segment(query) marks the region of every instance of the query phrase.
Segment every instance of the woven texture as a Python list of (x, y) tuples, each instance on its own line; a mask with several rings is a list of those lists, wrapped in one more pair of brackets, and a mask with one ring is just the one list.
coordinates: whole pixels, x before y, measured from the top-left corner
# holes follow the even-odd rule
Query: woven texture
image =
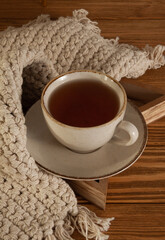
[(95, 23), (86, 17), (87, 13), (85, 10), (75, 10), (72, 17), (63, 18), (62, 17), (55, 21), (51, 21), (48, 16), (41, 16), (28, 24), (19, 28), (9, 28), (5, 31), (0, 33), (0, 240), (12, 240), (19, 239), (25, 240), (32, 239), (69, 240), (75, 228), (87, 238), (94, 238), (98, 240), (106, 239), (109, 237), (101, 232), (108, 230), (111, 219), (101, 219), (87, 209), (77, 205), (76, 197), (68, 185), (63, 180), (45, 172), (38, 168), (35, 161), (26, 148), (26, 130), (25, 121), (23, 110), (27, 110), (34, 102), (40, 98), (41, 92), (46, 83), (51, 79), (56, 76), (67, 71), (77, 69), (92, 69), (106, 73), (119, 80), (123, 77), (137, 77), (141, 75), (149, 68), (157, 68), (165, 64), (165, 58), (163, 54), (165, 47), (160, 45), (153, 48), (147, 46), (142, 50), (137, 49), (136, 47), (118, 43), (118, 38), (108, 40), (100, 36), (100, 30)]

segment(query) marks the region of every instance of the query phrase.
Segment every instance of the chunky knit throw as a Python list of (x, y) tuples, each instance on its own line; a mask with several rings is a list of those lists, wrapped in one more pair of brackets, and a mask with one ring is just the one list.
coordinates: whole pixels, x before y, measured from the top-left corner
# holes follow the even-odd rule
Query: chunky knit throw
[(107, 73), (119, 81), (124, 76), (133, 78), (140, 76), (149, 68), (157, 68), (165, 64), (165, 58), (163, 54), (165, 47), (160, 45), (153, 48), (146, 46), (146, 49), (140, 50), (136, 47), (118, 43), (118, 38), (114, 39), (105, 39), (100, 36), (100, 29), (95, 25), (97, 24), (86, 17), (88, 11), (82, 10), (75, 10), (72, 17), (65, 18), (61, 17), (55, 21), (51, 21), (48, 16), (41, 16), (28, 24), (18, 28), (10, 28), (0, 33), (0, 240), (23, 240), (34, 239), (39, 240), (43, 239), (50, 240), (69, 240), (75, 228), (87, 238), (102, 240), (109, 237), (101, 232), (108, 230), (111, 219), (101, 219), (84, 207), (77, 205), (76, 197), (71, 189), (65, 181), (43, 171), (36, 165), (35, 161), (26, 148), (26, 129), (24, 113), (35, 101), (39, 99), (43, 88), (48, 81), (59, 74), (76, 69), (91, 69)]

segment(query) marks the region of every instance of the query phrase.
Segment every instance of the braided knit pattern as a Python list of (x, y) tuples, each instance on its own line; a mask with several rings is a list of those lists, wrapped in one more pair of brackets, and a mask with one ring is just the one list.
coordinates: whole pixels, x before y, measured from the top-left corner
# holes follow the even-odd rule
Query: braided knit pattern
[[(23, 240), (34, 239), (38, 240), (42, 239), (59, 240), (71, 239), (70, 235), (73, 231), (73, 225), (71, 228), (71, 219), (67, 216), (75, 217), (78, 213), (78, 209), (76, 197), (68, 185), (63, 180), (45, 172), (38, 168), (35, 161), (26, 148), (26, 127), (23, 109), (28, 109), (35, 101), (39, 99), (43, 88), (48, 81), (59, 74), (72, 70), (79, 69), (92, 69), (106, 73), (119, 80), (123, 77), (137, 77), (143, 74), (149, 68), (157, 68), (165, 64), (165, 59), (163, 55), (164, 46), (159, 46), (152, 48), (148, 46), (142, 50), (137, 49), (136, 47), (118, 43), (118, 38), (108, 40), (100, 36), (100, 29), (95, 25), (97, 24), (86, 17), (88, 11), (82, 10), (75, 10), (72, 17), (65, 18), (61, 17), (55, 21), (51, 21), (48, 16), (40, 16), (35, 20), (19, 28), (9, 28), (0, 34), (0, 240), (13, 240), (18, 239)], [(96, 239), (108, 239), (102, 235)], [(98, 231), (94, 230), (94, 235)], [(83, 216), (86, 214), (84, 209)], [(93, 222), (91, 226), (95, 226)]]

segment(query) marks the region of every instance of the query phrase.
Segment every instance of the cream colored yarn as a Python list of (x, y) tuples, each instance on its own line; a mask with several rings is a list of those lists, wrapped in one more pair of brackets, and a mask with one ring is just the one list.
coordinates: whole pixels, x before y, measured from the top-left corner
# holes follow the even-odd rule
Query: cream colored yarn
[(144, 50), (140, 50), (135, 47), (125, 44), (119, 44), (117, 39), (105, 39), (100, 36), (100, 31), (96, 24), (86, 17), (87, 11), (83, 10), (73, 11), (73, 17), (61, 18), (55, 21), (51, 21), (48, 16), (41, 16), (30, 23), (20, 28), (9, 28), (5, 31), (0, 33), (0, 240), (26, 240), (30, 239), (35, 240), (69, 240), (75, 228), (87, 238), (93, 238), (100, 240), (109, 238), (100, 231), (107, 231), (112, 218), (106, 219), (101, 219), (84, 207), (77, 205), (77, 201), (74, 194), (68, 185), (63, 180), (45, 172), (39, 169), (34, 160), (26, 148), (26, 131), (25, 120), (22, 108), (26, 109), (39, 98), (44, 85), (52, 78), (64, 72), (75, 69), (94, 69), (98, 71), (104, 72), (119, 80), (123, 77), (137, 77), (141, 75), (149, 68), (157, 68), (165, 64), (165, 58), (163, 54), (165, 47), (160, 45), (154, 48), (147, 46)]

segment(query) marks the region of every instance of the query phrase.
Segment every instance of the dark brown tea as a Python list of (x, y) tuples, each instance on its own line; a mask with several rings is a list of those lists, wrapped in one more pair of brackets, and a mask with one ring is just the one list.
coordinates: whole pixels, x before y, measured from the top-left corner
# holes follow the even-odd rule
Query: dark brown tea
[(114, 118), (118, 111), (119, 107), (119, 100), (116, 93), (112, 89), (108, 87), (100, 81), (84, 80), (77, 81), (72, 81), (65, 83), (60, 86), (51, 94), (49, 102), (49, 109), (51, 114), (54, 118), (62, 123), (72, 126), (79, 127), (91, 127), (103, 124), (108, 122)]

